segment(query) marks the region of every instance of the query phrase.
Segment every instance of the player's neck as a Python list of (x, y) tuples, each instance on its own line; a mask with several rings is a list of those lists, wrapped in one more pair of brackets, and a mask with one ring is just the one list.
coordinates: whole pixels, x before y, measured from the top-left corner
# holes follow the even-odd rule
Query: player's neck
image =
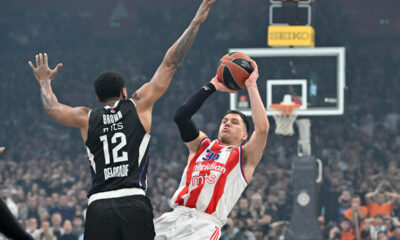
[(109, 99), (103, 102), (102, 101), (103, 106), (108, 106), (113, 107), (117, 101), (122, 100), (119, 98), (112, 98), (114, 99)]
[(224, 142), (223, 140), (219, 139), (220, 144), (226, 146), (226, 147), (235, 148), (240, 146), (242, 144), (238, 143), (240, 144), (236, 144), (229, 142)]

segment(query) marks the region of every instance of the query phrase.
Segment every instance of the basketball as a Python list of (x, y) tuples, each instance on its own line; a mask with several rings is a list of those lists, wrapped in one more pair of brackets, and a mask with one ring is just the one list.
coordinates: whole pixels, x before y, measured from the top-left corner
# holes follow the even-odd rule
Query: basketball
[(221, 58), (218, 65), (217, 74), (217, 79), (227, 87), (233, 90), (238, 90), (246, 87), (245, 82), (253, 71), (253, 67), (250, 62), (252, 61), (250, 57), (243, 53), (238, 52), (234, 52), (225, 55)]

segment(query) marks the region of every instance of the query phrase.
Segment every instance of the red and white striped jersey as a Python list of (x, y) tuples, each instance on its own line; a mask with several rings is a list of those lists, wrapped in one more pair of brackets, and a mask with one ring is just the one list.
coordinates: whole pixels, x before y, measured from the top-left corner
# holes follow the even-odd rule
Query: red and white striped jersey
[(242, 147), (232, 148), (222, 145), (219, 140), (211, 141), (208, 137), (202, 140), (199, 150), (185, 168), (179, 187), (172, 198), (170, 204), (172, 208), (179, 206), (183, 206), (196, 209), (214, 216), (221, 221), (224, 225), (228, 215), (244, 190), (247, 187), (248, 183), (243, 173), (242, 164)]

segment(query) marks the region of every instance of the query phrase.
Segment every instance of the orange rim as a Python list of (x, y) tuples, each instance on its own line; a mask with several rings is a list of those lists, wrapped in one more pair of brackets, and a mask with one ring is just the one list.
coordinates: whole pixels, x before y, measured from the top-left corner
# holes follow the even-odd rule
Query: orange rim
[(277, 110), (281, 112), (281, 115), (292, 115), (293, 111), (293, 110), (297, 109), (302, 105), (298, 104), (272, 104), (271, 103), (270, 108)]

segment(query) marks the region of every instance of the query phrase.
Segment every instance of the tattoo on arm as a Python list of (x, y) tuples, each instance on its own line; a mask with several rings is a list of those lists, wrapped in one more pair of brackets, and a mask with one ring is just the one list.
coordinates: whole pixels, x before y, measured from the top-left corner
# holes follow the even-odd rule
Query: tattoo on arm
[(191, 24), (190, 29), (189, 29), (183, 34), (182, 38), (178, 40), (176, 48), (172, 56), (172, 63), (174, 66), (178, 66), (182, 61), (187, 54), (191, 47), (197, 34), (198, 28), (199, 27), (193, 26)]
[[(55, 108), (53, 102), (54, 104), (54, 100), (52, 103), (52, 96), (50, 83), (48, 81), (44, 81), (40, 83), (41, 94), (41, 98), (43, 105), (45, 109), (46, 110), (50, 110)], [(55, 100), (57, 100), (56, 98)]]

